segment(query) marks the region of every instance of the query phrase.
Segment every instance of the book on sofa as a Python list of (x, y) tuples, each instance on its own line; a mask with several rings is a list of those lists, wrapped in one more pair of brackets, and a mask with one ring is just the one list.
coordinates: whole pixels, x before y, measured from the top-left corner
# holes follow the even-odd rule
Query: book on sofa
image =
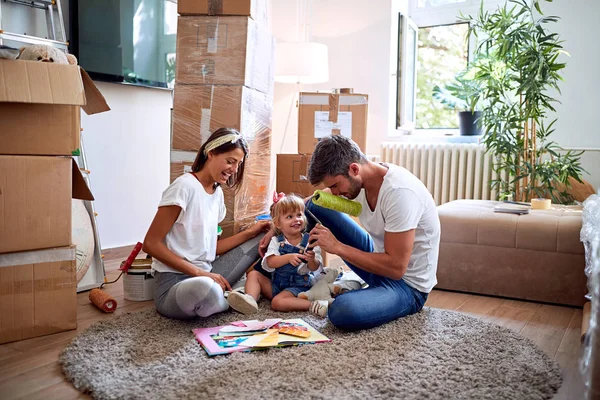
[(528, 214), (532, 206), (510, 203), (501, 203), (494, 206), (494, 212), (503, 213), (508, 213), (521, 215), (524, 214)]
[(197, 341), (206, 351), (209, 356), (228, 354), (235, 352), (246, 351), (263, 350), (268, 348), (330, 342), (331, 340), (319, 332), (299, 317), (295, 319), (268, 319), (264, 321), (237, 321), (225, 326), (192, 329)]

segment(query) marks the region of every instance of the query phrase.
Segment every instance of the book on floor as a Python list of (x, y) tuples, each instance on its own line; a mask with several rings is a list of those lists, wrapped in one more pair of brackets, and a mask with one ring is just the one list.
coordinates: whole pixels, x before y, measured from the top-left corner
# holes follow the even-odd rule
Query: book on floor
[(209, 356), (228, 354), (235, 352), (260, 350), (268, 348), (330, 342), (331, 340), (319, 332), (299, 317), (295, 319), (268, 319), (264, 321), (251, 320), (247, 321), (237, 321), (228, 325), (205, 328), (197, 328), (192, 330), (197, 340), (206, 351)]

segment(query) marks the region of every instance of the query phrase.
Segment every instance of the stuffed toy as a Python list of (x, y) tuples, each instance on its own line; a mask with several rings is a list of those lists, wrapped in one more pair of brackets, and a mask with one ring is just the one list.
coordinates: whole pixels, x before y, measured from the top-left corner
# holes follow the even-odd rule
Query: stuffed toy
[(317, 300), (326, 300), (331, 303), (334, 299), (332, 295), (337, 292), (334, 286), (334, 282), (343, 271), (341, 267), (336, 268), (330, 267), (325, 267), (322, 273), (317, 276), (316, 281), (309, 291), (298, 293), (298, 297), (312, 301)]
[(66, 64), (77, 65), (77, 61), (76, 57), (70, 54), (66, 54), (55, 47), (43, 45), (32, 45), (30, 46), (22, 47), (20, 50), (19, 60), (26, 60)]

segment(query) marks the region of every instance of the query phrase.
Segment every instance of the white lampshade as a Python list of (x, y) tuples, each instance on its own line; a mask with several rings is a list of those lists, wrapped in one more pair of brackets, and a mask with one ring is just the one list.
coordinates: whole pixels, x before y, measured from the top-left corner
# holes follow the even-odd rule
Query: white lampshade
[(296, 83), (309, 84), (326, 82), (329, 80), (328, 67), (328, 49), (326, 45), (312, 42), (288, 42), (284, 43), (277, 43), (276, 52), (276, 58), (275, 81), (283, 83)]

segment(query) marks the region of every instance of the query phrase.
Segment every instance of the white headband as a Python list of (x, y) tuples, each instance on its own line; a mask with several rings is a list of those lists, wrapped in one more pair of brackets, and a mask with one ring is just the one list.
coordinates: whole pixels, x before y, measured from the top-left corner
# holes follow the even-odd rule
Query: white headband
[(204, 150), (204, 154), (207, 155), (211, 151), (229, 142), (232, 143), (236, 143), (241, 137), (241, 135), (236, 133), (230, 133), (222, 136), (214, 140), (207, 144)]

